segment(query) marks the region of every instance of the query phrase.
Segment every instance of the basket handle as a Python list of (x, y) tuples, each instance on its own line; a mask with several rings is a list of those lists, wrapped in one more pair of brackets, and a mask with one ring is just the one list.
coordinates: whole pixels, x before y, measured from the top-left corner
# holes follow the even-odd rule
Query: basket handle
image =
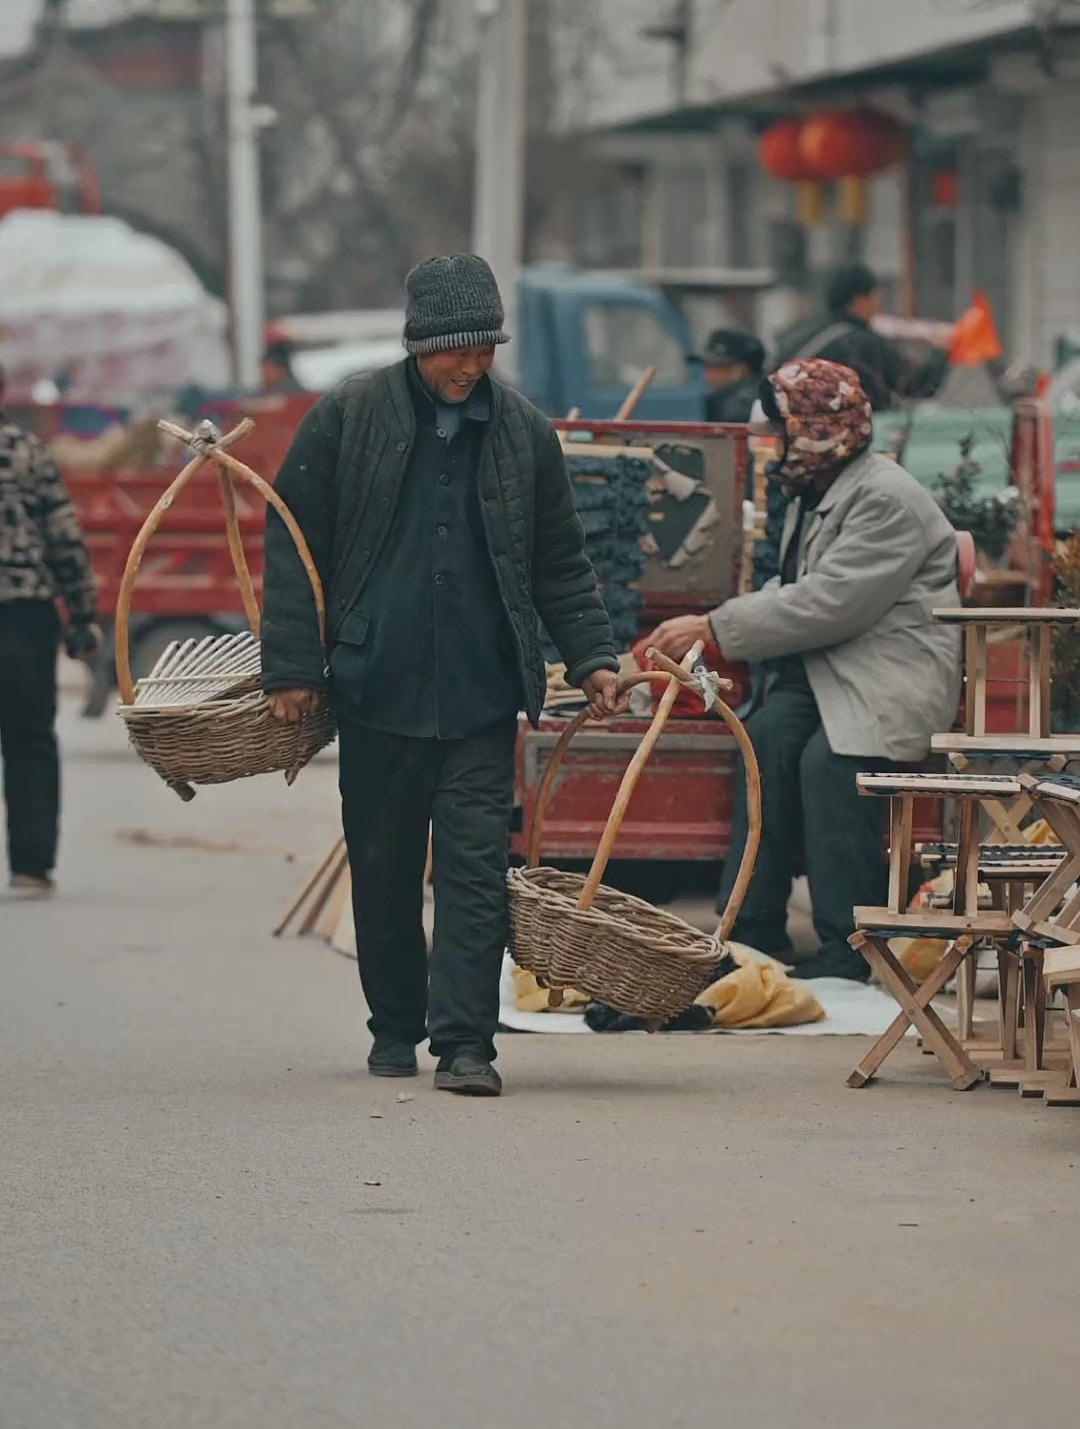
[[(725, 702), (717, 698), (712, 705), (732, 732), (744, 761), (748, 787), (749, 832), (734, 887), (718, 929), (721, 940), (727, 940), (749, 885), (761, 837), (761, 780), (756, 756), (744, 725)], [(530, 832), (527, 856), (528, 867), (535, 868), (540, 863), (546, 811), (557, 775), (570, 743), (589, 718), (588, 710), (581, 710), (569, 723), (561, 735), (547, 763), (539, 786)], [(649, 658), (661, 668), (627, 675), (619, 680), (617, 688), (619, 693), (644, 683), (666, 681), (675, 689), (675, 683), (693, 685), (693, 675), (658, 652), (649, 650)], [(628, 796), (618, 817), (620, 824), (629, 800)], [(611, 851), (610, 846), (604, 858), (605, 867)], [(645, 759), (636, 771), (639, 775)]]
[[(748, 831), (735, 882), (717, 929), (720, 940), (726, 942), (730, 935), (753, 875), (762, 832), (762, 806), (760, 769), (752, 743), (744, 724), (724, 701), (715, 696), (712, 707), (721, 717), (731, 732), (742, 756), (747, 786)], [(670, 659), (653, 647), (646, 652), (650, 661), (682, 682), (692, 683)]]
[(134, 703), (135, 687), (130, 664), (129, 616), (133, 589), (147, 545), (176, 498), (207, 460), (213, 460), (218, 469), (224, 503), (227, 539), (247, 618), (256, 637), (259, 633), (259, 611), (237, 521), (233, 475), (243, 478), (277, 511), (293, 539), (310, 584), (315, 603), (321, 641), (325, 642), (325, 605), (321, 583), (311, 553), (300, 527), (280, 496), (260, 476), (228, 453), (228, 449), (255, 427), (251, 419), (245, 418), (233, 430), (221, 437), (209, 424), (194, 435), (165, 420), (158, 423), (160, 429), (193, 447), (195, 454), (158, 499), (139, 531), (129, 553), (118, 593), (115, 623), (115, 652), (117, 680), (122, 702), (127, 705)]
[[(590, 869), (578, 900), (578, 908), (584, 912), (592, 907), (630, 800), (652, 750), (660, 736), (680, 690), (679, 678), (669, 675), (667, 687), (661, 697), (649, 727), (625, 771)], [(703, 642), (697, 642), (683, 659), (682, 668), (687, 671), (703, 650)]]

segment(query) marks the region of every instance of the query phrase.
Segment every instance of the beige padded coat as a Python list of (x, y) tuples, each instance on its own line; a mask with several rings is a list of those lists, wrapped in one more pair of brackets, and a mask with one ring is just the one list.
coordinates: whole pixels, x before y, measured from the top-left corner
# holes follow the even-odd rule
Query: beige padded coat
[[(958, 606), (956, 535), (932, 496), (895, 461), (867, 452), (846, 467), (804, 521), (795, 583), (783, 586), (777, 578), (761, 590), (732, 599), (711, 613), (710, 620), (717, 641), (728, 660), (756, 662), (801, 653), (829, 743), (835, 753), (915, 763), (928, 755), (931, 735), (953, 727), (961, 689), (959, 631), (933, 623), (933, 609)], [(795, 503), (788, 508), (781, 550), (785, 553), (797, 523)]]

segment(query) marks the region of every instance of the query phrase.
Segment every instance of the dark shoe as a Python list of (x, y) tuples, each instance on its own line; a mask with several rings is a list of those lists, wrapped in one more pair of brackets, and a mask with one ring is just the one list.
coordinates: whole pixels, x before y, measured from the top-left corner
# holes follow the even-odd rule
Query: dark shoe
[(822, 978), (838, 978), (864, 984), (870, 981), (870, 967), (862, 957), (853, 951), (848, 953), (825, 951), (805, 960), (799, 960), (794, 966), (790, 976), (800, 980), (814, 980)]
[(464, 1095), (497, 1097), (503, 1091), (501, 1078), (491, 1063), (477, 1053), (460, 1052), (444, 1058), (438, 1063), (434, 1079), (434, 1088)]
[(50, 877), (43, 875), (34, 875), (22, 873), (14, 873), (11, 877), (10, 885), (12, 891), (17, 897), (27, 899), (41, 899), (51, 897), (55, 890), (55, 884)]
[(415, 1048), (412, 1044), (386, 1038), (376, 1037), (369, 1055), (367, 1064), (369, 1072), (372, 1076), (401, 1078), (417, 1076), (418, 1070)]

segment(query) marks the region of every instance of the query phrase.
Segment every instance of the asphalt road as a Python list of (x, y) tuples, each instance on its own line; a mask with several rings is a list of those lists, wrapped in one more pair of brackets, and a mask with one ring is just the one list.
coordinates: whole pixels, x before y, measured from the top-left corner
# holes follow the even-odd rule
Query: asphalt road
[(333, 760), (319, 761), (290, 792), (275, 778), (202, 793), (185, 807), (127, 753), (112, 720), (90, 727), (69, 717), (62, 897), (42, 906), (0, 902), (0, 1424), (5, 1429), (404, 1429), (435, 1424), (451, 1429), (616, 1429), (976, 1426), (1075, 1422), (1079, 1297), (1080, 1113), (1045, 1109), (988, 1087), (956, 1095), (913, 1047), (900, 1050), (875, 1088), (855, 1093), (842, 1082), (860, 1049), (846, 1038), (503, 1038), (505, 1098), (469, 1103), (433, 1093), (428, 1076), (407, 1085), (370, 1081), (355, 966), (318, 944), (270, 939), (275, 913), (334, 829)]

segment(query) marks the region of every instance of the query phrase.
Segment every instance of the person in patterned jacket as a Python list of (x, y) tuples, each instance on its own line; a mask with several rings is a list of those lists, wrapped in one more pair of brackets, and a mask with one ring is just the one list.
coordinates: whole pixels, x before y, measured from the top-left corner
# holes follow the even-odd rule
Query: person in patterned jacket
[[(56, 657), (62, 631), (69, 656), (90, 660), (102, 642), (97, 624), (95, 590), (88, 556), (74, 509), (56, 464), (45, 445), (4, 413), (0, 405), (0, 741), (7, 815), (7, 848), (12, 890), (25, 897), (51, 894), (59, 830), (59, 757), (55, 729), (56, 701)], [(57, 601), (63, 602), (66, 621), (62, 627)]]

